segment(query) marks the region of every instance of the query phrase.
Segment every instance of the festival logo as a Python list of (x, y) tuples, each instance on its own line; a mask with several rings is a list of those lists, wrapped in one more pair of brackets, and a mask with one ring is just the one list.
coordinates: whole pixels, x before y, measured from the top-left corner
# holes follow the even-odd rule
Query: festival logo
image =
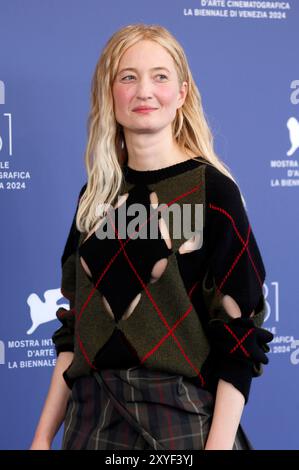
[(279, 282), (276, 281), (269, 284), (264, 283), (263, 290), (266, 306), (266, 312), (264, 322), (264, 327), (274, 335), (274, 340), (269, 344), (270, 349), (269, 353), (274, 355), (281, 354), (288, 358), (292, 365), (297, 365), (299, 362), (299, 340), (295, 339), (293, 334), (282, 331), (282, 327), (280, 321), (280, 295), (279, 288), (280, 290)]
[(189, 17), (199, 17), (200, 19), (209, 18), (220, 18), (233, 21), (237, 19), (240, 20), (260, 21), (261, 19), (265, 21), (286, 21), (293, 7), (292, 1), (254, 1), (232, 0), (196, 0), (194, 3), (197, 8), (190, 8), (192, 0), (190, 0), (189, 3), (188, 8), (183, 8), (183, 15)]
[(0, 104), (5, 104), (5, 87), (4, 82), (0, 80)]
[(60, 288), (57, 289), (52, 289), (45, 291), (44, 296), (44, 301), (35, 293), (30, 294), (27, 299), (27, 303), (30, 309), (30, 316), (32, 323), (31, 327), (27, 330), (27, 334), (31, 335), (40, 325), (56, 319), (56, 312), (58, 308), (62, 307), (68, 309), (70, 305), (64, 304), (56, 304), (63, 296), (62, 296)]
[(287, 152), (287, 156), (291, 157), (299, 148), (299, 123), (295, 117), (290, 117), (287, 122), (287, 127), (289, 130), (289, 137), (291, 146), (290, 148)]
[[(43, 338), (25, 339), (24, 337), (15, 339), (9, 338), (6, 343), (0, 340), (0, 365), (6, 364), (8, 369), (17, 369), (41, 367), (54, 367), (56, 363), (56, 355), (54, 346), (51, 338)], [(26, 331), (27, 335), (31, 335), (37, 330), (39, 326), (56, 319), (56, 311), (62, 307), (69, 310), (69, 304), (63, 303), (58, 303), (63, 297), (60, 288), (46, 290), (42, 299), (35, 293), (31, 293), (26, 300), (29, 307), (29, 312), (31, 320), (31, 327)], [(7, 353), (5, 358), (5, 349)]]
[[(299, 123), (297, 118), (294, 115), (286, 119), (286, 130), (288, 133), (286, 137), (289, 141), (288, 146), (286, 149), (286, 158), (281, 159), (270, 160), (271, 174), (270, 186), (273, 188), (290, 187), (299, 186), (299, 160), (298, 162), (299, 154), (298, 150), (299, 148)], [(289, 114), (293, 113), (293, 106), (299, 104), (299, 80), (293, 80), (290, 85), (291, 92), (290, 93), (290, 101), (292, 108)]]
[(0, 365), (6, 364), (5, 363), (5, 345), (3, 341), (0, 341)]
[(31, 178), (30, 172), (26, 169), (15, 169), (14, 166), (16, 161), (13, 154), (13, 140), (14, 132), (13, 117), (12, 113), (6, 111), (2, 112), (2, 106), (6, 106), (6, 99), (7, 91), (4, 82), (0, 80), (0, 155), (0, 190), (12, 191), (13, 190), (26, 190), (28, 186), (28, 183)]

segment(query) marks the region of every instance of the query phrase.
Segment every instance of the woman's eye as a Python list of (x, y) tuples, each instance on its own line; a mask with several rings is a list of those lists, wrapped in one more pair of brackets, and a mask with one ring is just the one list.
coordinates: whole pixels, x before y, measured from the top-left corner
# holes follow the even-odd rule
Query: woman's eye
[(160, 77), (164, 77), (165, 79), (169, 78), (167, 76), (163, 74), (159, 74), (158, 76)]
[(122, 80), (124, 80), (128, 78), (129, 77), (131, 77), (136, 78), (132, 75), (129, 75), (122, 78)]
[[(132, 81), (129, 79), (133, 78), (134, 80), (135, 76), (131, 75), (129, 75), (124, 77), (120, 80), (127, 81)], [(162, 79), (168, 79), (168, 77), (164, 74), (158, 74), (157, 77), (162, 77)]]

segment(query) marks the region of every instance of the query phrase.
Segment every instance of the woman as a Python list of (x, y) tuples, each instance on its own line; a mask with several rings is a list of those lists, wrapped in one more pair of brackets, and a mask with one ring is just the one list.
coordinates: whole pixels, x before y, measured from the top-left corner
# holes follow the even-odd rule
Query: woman
[[(192, 77), (183, 49), (169, 31), (160, 26), (138, 24), (125, 27), (115, 33), (105, 46), (94, 72), (88, 142), (86, 152), (87, 184), (81, 189), (75, 214), (62, 258), (62, 294), (70, 300), (70, 310), (58, 309), (57, 316), (63, 325), (52, 335), (58, 357), (49, 391), (31, 449), (50, 449), (53, 438), (64, 420), (63, 449), (245, 449), (252, 448), (240, 425), (243, 408), (247, 401), (252, 377), (261, 374), (261, 364), (269, 362), (265, 354), (273, 335), (261, 328), (265, 311), (263, 291), (265, 272), (260, 253), (250, 226), (239, 189), (228, 169), (214, 153), (212, 136), (203, 113), (200, 95)], [(133, 220), (137, 208), (145, 217)], [(192, 226), (187, 235), (177, 228)], [(156, 237), (146, 231), (156, 227)]]

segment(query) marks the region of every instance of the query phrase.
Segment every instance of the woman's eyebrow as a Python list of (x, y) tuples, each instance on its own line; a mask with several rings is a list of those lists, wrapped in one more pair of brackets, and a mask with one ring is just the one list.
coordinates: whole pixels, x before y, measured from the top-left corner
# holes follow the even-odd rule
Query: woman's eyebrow
[[(125, 68), (119, 71), (118, 74), (120, 74), (126, 71), (133, 71), (137, 72), (137, 69), (132, 67), (129, 67)], [(165, 70), (169, 73), (170, 73), (169, 69), (167, 67), (157, 66), (159, 67), (154, 67), (149, 70)]]

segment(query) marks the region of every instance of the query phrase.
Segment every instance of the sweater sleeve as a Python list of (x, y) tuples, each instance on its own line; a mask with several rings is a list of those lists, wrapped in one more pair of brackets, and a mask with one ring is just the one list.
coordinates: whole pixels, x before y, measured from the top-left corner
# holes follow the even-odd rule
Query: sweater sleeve
[(52, 338), (53, 343), (54, 343), (57, 356), (64, 351), (74, 351), (74, 336), (75, 314), (75, 307), (76, 273), (76, 252), (78, 245), (80, 234), (76, 226), (76, 218), (80, 199), (86, 188), (86, 183), (80, 191), (75, 212), (65, 245), (61, 260), (61, 292), (64, 297), (69, 300), (69, 310), (61, 307), (56, 311), (56, 315), (62, 326), (53, 333)]
[[(229, 178), (210, 165), (206, 166), (206, 228), (205, 233), (208, 238), (207, 242), (209, 255), (208, 267), (203, 282), (203, 293), (209, 316), (208, 332), (211, 348), (211, 355), (214, 361), (217, 379), (221, 378), (233, 384), (244, 396), (247, 403), (252, 377), (262, 374), (261, 362), (267, 364), (268, 360), (264, 353), (269, 350), (266, 344), (273, 338), (271, 334), (260, 328), (263, 323), (265, 312), (265, 301), (263, 291), (263, 285), (265, 278), (265, 270), (261, 255), (249, 221), (248, 216), (238, 186)], [(225, 309), (222, 302), (225, 295), (230, 296), (237, 304), (241, 312), (241, 318), (234, 319)]]

